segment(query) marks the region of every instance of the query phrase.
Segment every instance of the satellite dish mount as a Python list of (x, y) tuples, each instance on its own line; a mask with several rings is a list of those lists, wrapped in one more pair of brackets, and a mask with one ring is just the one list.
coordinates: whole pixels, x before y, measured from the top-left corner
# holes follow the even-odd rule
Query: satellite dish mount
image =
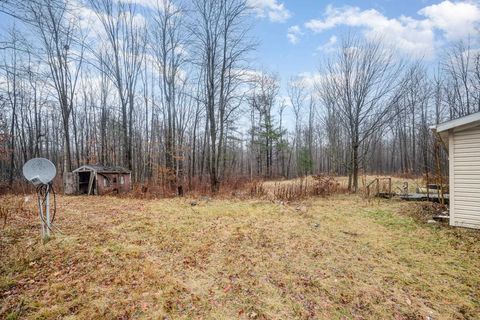
[(55, 197), (55, 194), (52, 185), (52, 181), (56, 174), (56, 169), (54, 165), (50, 160), (43, 158), (33, 158), (26, 162), (23, 167), (23, 175), (28, 180), (36, 187), (38, 202), (40, 221), (41, 219), (41, 230), (42, 238), (45, 239), (50, 237), (50, 233), (54, 217), (51, 217), (50, 212), (50, 193), (53, 192)]

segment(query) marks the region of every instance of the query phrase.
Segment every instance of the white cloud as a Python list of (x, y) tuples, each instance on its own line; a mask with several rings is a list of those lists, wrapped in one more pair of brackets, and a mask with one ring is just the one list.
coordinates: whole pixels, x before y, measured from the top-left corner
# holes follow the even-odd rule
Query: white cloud
[(301, 34), (302, 36), (303, 34), (303, 33), (301, 29), (298, 25), (294, 25), (294, 26), (289, 27), (287, 33), (287, 37), (290, 43), (295, 44), (296, 44), (299, 42)]
[[(87, 41), (92, 45), (101, 45), (102, 40), (108, 39), (103, 25), (101, 19), (113, 19), (113, 21), (117, 21), (117, 16), (109, 17), (105, 12), (97, 12), (84, 1), (80, 0), (70, 0), (75, 9), (74, 11), (75, 17), (79, 21), (79, 25), (82, 31), (87, 37)], [(144, 28), (147, 24), (147, 18), (142, 13), (133, 11), (134, 12), (127, 11), (122, 11), (122, 18), (132, 21), (133, 26), (137, 28)], [(125, 3), (130, 2), (135, 4), (134, 0), (120, 0)], [(148, 1), (153, 2), (158, 0), (140, 0), (144, 2)], [(159, 0), (162, 4), (164, 0)]]
[(443, 31), (448, 39), (455, 40), (464, 38), (476, 32), (475, 27), (479, 27), (480, 17), (480, 8), (478, 4), (463, 2), (458, 2), (454, 3), (450, 1), (444, 1), (440, 3), (423, 8), (418, 13), (426, 17), (432, 25), (433, 27)]
[(288, 20), (291, 16), (291, 12), (286, 8), (284, 4), (279, 2), (276, 0), (247, 0), (248, 4), (252, 7), (258, 16), (263, 18), (268, 17), (271, 22), (284, 22)]
[(317, 84), (322, 80), (323, 76), (318, 72), (310, 73), (312, 72), (302, 72), (304, 73), (299, 73), (296, 80), (295, 80), (298, 84), (303, 86), (311, 90), (314, 89)]
[(305, 23), (306, 28), (316, 33), (320, 33), (338, 26), (358, 27), (362, 29), (366, 37), (371, 39), (381, 37), (388, 43), (392, 44), (405, 53), (417, 56), (433, 57), (435, 51), (436, 39), (435, 31), (439, 31), (450, 40), (458, 40), (474, 32), (480, 21), (480, 9), (479, 5), (467, 2), (461, 2), (453, 3), (447, 0), (435, 5), (428, 6), (420, 10), (418, 14), (424, 16), (424, 19), (417, 19), (405, 16), (401, 16), (397, 18), (389, 18), (374, 9), (362, 10), (360, 8), (351, 6), (339, 7), (328, 6), (323, 19), (313, 19)]
[(332, 52), (335, 48), (338, 42), (338, 38), (334, 35), (329, 38), (328, 42), (318, 47), (317, 50), (327, 52)]
[(386, 41), (390, 42), (405, 52), (411, 54), (419, 56), (432, 56), (434, 47), (434, 34), (429, 25), (417, 20), (405, 17), (401, 17), (398, 19), (389, 19), (376, 10), (372, 9), (362, 11), (357, 7), (348, 7), (336, 8), (328, 6), (324, 20), (310, 20), (304, 25), (309, 29), (317, 33), (342, 25), (353, 27), (363, 27), (367, 38), (374, 38), (383, 37)]
[[(166, 2), (165, 0), (121, 0), (119, 1), (128, 4), (140, 5), (146, 8), (153, 9), (151, 10), (155, 10), (158, 8), (162, 10), (165, 6)], [(167, 2), (167, 3), (171, 4), (168, 2)]]

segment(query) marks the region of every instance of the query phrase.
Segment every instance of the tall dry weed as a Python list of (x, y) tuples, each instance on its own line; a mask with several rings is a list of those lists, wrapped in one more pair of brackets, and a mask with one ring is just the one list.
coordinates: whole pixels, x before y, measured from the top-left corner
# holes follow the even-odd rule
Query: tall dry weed
[(2, 197), (2, 201), (0, 203), (0, 223), (2, 228), (6, 226), (9, 221), (15, 219), (30, 219), (33, 215), (33, 204), (31, 196), (20, 197), (18, 196), (8, 195)]

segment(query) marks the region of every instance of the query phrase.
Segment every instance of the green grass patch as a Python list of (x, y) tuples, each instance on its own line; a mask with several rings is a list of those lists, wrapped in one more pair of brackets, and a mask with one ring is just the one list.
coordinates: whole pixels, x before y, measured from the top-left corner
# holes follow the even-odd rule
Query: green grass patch
[(404, 232), (407, 231), (413, 231), (417, 229), (419, 225), (413, 218), (406, 216), (402, 216), (392, 212), (393, 211), (377, 210), (366, 210), (364, 213), (365, 216), (373, 219), (379, 224), (393, 230), (400, 230)]

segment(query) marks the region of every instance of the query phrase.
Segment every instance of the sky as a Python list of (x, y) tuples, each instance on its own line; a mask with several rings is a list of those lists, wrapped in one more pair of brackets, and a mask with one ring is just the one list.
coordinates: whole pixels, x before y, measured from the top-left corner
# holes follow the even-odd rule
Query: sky
[(468, 39), (472, 34), (478, 38), (480, 23), (480, 1), (415, 1), (411, 0), (353, 1), (291, 0), (249, 0), (250, 4), (257, 8), (254, 26), (254, 32), (259, 44), (254, 60), (261, 68), (278, 73), (284, 82), (296, 75), (302, 74), (308, 79), (313, 80), (322, 60), (332, 54), (343, 36), (349, 32), (369, 39), (381, 37), (387, 44), (393, 46), (398, 53), (410, 59), (420, 58), (428, 65), (435, 64), (445, 47), (459, 40)]
[[(396, 52), (412, 59), (422, 58), (425, 63), (434, 65), (445, 47), (461, 39), (466, 39), (473, 34), (478, 40), (480, 32), (480, 0), (442, 1), (423, 0), (417, 1), (409, 0), (355, 1), (294, 0), (246, 0), (254, 9), (254, 16), (252, 26), (252, 34), (258, 44), (257, 50), (252, 55), (252, 67), (277, 73), (284, 84), (295, 75), (302, 75), (312, 84), (318, 73), (320, 62), (334, 52), (344, 34), (351, 33), (370, 39), (381, 37), (387, 44), (395, 47)], [(125, 2), (134, 2), (147, 8), (156, 5), (157, 0), (119, 0)], [(4, 14), (0, 14), (0, 29), (3, 33), (13, 20)]]

